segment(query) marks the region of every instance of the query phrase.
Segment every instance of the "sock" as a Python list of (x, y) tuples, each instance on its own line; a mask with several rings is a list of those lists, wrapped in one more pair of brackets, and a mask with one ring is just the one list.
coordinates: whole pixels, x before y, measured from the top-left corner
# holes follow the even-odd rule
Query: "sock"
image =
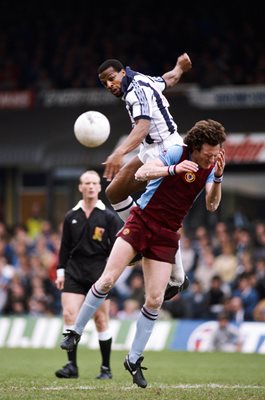
[(185, 275), (182, 260), (181, 256), (181, 252), (180, 247), (179, 247), (177, 252), (175, 256), (175, 264), (172, 264), (172, 268), (170, 280), (170, 284), (177, 286), (179, 286), (184, 283)]
[[(74, 351), (71, 351), (67, 352), (68, 361), (72, 363), (73, 365), (77, 367), (77, 344), (73, 350)], [(64, 324), (64, 333), (67, 333), (67, 329), (74, 330), (74, 325), (70, 325)]]
[(132, 208), (136, 205), (132, 197), (130, 196), (124, 200), (118, 203), (114, 204), (112, 204), (113, 209), (117, 212), (120, 218), (125, 222), (127, 219), (130, 213), (131, 208)]
[(105, 331), (107, 332), (103, 332), (99, 333), (99, 345), (101, 353), (102, 361), (102, 366), (109, 368), (110, 368), (110, 356), (111, 352), (112, 338), (109, 331)]
[(96, 284), (94, 284), (91, 288), (87, 294), (84, 302), (80, 310), (75, 323), (74, 330), (81, 336), (86, 325), (89, 320), (93, 315), (98, 308), (103, 302), (107, 296), (108, 293), (103, 293), (98, 290), (97, 291)]
[(76, 368), (77, 366), (77, 346), (79, 345), (75, 345), (73, 350), (72, 351), (68, 351), (67, 354), (69, 362), (71, 362)]
[(148, 341), (150, 337), (156, 320), (158, 316), (158, 311), (149, 309), (145, 306), (143, 306), (140, 313), (138, 318), (136, 327), (136, 331), (130, 352), (129, 353), (129, 361), (133, 363), (137, 363), (136, 362), (142, 354)]

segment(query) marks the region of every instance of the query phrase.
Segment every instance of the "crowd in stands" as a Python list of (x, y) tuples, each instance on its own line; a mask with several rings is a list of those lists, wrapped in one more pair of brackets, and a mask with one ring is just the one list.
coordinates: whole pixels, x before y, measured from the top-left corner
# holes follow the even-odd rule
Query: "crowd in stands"
[[(194, 232), (186, 232), (184, 226), (181, 241), (181, 250), (185, 271), (189, 278), (190, 284), (189, 288), (177, 295), (170, 301), (164, 302), (160, 318), (203, 319), (217, 319), (221, 311), (229, 315), (231, 321), (239, 323), (245, 321), (265, 321), (265, 221), (259, 221), (247, 226), (233, 226), (229, 223), (223, 222), (217, 222), (212, 233), (203, 226), (198, 226)], [(49, 221), (43, 220), (38, 233), (35, 229), (34, 236), (24, 225), (17, 225), (11, 230), (1, 221), (0, 226), (0, 315), (5, 316), (31, 315), (35, 316), (52, 315), (61, 316), (60, 292), (56, 288), (54, 284), (61, 236), (61, 226), (54, 230)], [(112, 291), (111, 302), (111, 318), (134, 319), (144, 301), (143, 275), (140, 262), (137, 266), (127, 268), (118, 281)]]
[(178, 2), (156, 6), (149, 0), (110, 4), (106, 7), (99, 6), (96, 2), (78, 1), (75, 5), (71, 3), (62, 5), (55, 2), (18, 2), (11, 5), (5, 0), (0, 6), (0, 90), (4, 91), (30, 89), (34, 90), (76, 88), (87, 88), (100, 86), (97, 76), (97, 68), (106, 58), (118, 58), (125, 64), (141, 72), (153, 75), (160, 75), (173, 67), (178, 56), (183, 52), (188, 52), (193, 62), (193, 69), (182, 77), (182, 82), (195, 83), (203, 87), (209, 87), (218, 85), (265, 84), (265, 73), (264, 30), (263, 15), (258, 6), (250, 7), (247, 3), (235, 1), (227, 7), (222, 3), (211, 5), (196, 3), (192, 5)]

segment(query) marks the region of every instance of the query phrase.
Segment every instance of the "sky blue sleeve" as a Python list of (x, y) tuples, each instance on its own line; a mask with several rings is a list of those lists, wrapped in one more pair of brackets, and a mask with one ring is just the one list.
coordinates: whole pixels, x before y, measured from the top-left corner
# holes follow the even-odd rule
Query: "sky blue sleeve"
[(214, 167), (211, 172), (207, 178), (206, 183), (212, 183), (214, 180)]
[(183, 153), (183, 147), (179, 145), (174, 145), (162, 153), (160, 153), (160, 156), (159, 156), (164, 165), (167, 166), (171, 165), (178, 164), (180, 160)]

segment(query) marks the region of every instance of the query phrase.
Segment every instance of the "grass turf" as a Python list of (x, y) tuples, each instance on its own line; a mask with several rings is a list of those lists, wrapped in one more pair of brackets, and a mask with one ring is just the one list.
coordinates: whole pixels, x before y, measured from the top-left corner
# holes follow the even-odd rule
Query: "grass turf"
[(265, 387), (264, 374), (265, 360), (263, 355), (257, 354), (198, 353), (164, 351), (160, 352), (146, 352), (144, 361), (142, 365), (149, 368), (144, 373), (149, 385), (145, 390), (132, 385), (132, 379), (129, 373), (123, 369), (123, 361), (126, 354), (124, 351), (113, 351), (111, 360), (113, 376), (113, 380), (101, 381), (94, 378), (99, 373), (100, 357), (100, 352), (80, 348), (78, 354), (80, 378), (76, 379), (59, 379), (55, 377), (54, 371), (66, 363), (66, 353), (59, 349), (52, 350), (38, 349), (15, 349), (1, 348), (0, 389), (0, 400), (17, 399), (34, 400), (38, 399), (103, 400), (116, 400), (125, 399), (136, 400), (140, 399), (149, 400), (224, 400), (228, 399), (245, 400), (253, 399), (258, 400), (265, 400)]

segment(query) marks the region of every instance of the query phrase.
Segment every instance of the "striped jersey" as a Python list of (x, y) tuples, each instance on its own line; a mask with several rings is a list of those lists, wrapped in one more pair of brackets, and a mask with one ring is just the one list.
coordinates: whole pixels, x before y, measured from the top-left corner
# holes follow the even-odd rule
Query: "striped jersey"
[[(156, 222), (162, 226), (174, 231), (177, 231), (182, 225), (183, 220), (192, 206), (197, 197), (204, 188), (206, 183), (213, 182), (214, 174), (214, 164), (208, 169), (199, 168), (197, 172), (185, 172), (172, 176), (168, 176), (152, 180), (148, 184), (145, 191), (137, 202), (139, 207), (149, 219)], [(165, 153), (160, 155), (160, 158), (166, 166), (178, 164), (186, 159), (190, 159), (189, 149), (184, 146), (174, 145), (168, 149)]]
[[(132, 70), (128, 67), (126, 67), (126, 75), (122, 80), (121, 89), (123, 94), (122, 99), (126, 102), (126, 107), (130, 117), (133, 126), (135, 125), (135, 121), (139, 119), (148, 119), (151, 123), (149, 133), (143, 142), (149, 144), (154, 143), (160, 143), (170, 135), (173, 133), (177, 132), (177, 126), (173, 119), (173, 118), (168, 109), (169, 108), (169, 104), (162, 92), (165, 90), (166, 86), (165, 80), (161, 77), (151, 77)], [(183, 143), (182, 139), (179, 135), (179, 144)]]

